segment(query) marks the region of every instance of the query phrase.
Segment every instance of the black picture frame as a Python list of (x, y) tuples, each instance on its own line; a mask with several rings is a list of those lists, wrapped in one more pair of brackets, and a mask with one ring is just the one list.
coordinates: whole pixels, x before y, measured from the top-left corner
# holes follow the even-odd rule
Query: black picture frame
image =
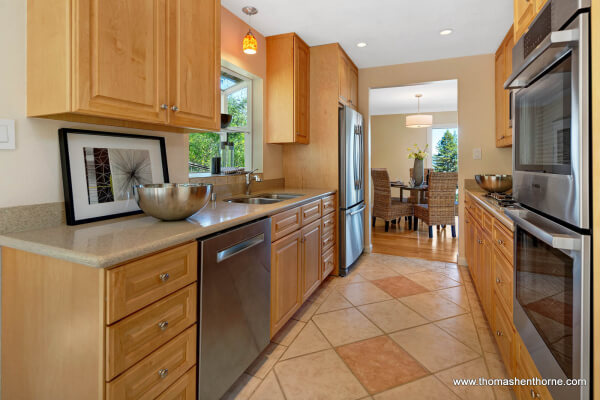
[(69, 153), (68, 138), (70, 134), (78, 134), (93, 135), (122, 138), (146, 140), (155, 140), (159, 143), (161, 156), (163, 178), (164, 184), (169, 182), (168, 166), (167, 162), (165, 138), (156, 136), (140, 135), (112, 132), (108, 132), (69, 128), (62, 128), (58, 130), (60, 155), (66, 218), (67, 225), (77, 225), (100, 221), (122, 217), (144, 213), (140, 210), (104, 215), (91, 218), (77, 219), (75, 215), (71, 168), (71, 161)]

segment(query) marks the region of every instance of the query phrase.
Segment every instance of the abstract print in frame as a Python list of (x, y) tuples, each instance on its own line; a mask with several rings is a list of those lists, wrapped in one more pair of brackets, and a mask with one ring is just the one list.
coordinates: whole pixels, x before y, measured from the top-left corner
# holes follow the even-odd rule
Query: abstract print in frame
[(164, 138), (159, 137), (69, 129), (59, 129), (59, 135), (67, 224), (73, 225), (141, 213), (134, 197), (133, 187), (138, 184), (163, 183), (169, 182)]

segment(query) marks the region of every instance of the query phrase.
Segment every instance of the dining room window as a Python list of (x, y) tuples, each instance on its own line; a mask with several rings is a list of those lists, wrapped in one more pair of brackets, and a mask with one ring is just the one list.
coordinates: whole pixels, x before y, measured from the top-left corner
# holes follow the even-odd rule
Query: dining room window
[(433, 128), (431, 132), (432, 144), (432, 166), (434, 171), (439, 172), (458, 172), (458, 128)]

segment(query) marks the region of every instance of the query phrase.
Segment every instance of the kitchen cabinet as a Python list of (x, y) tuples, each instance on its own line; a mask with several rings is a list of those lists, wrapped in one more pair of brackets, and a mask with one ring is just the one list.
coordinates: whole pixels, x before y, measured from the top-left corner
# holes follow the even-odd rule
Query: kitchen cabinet
[(267, 89), (267, 108), (269, 117), (267, 121), (268, 143), (291, 143), (308, 144), (310, 139), (310, 48), (296, 33), (288, 33), (279, 35), (267, 37)]
[(514, 35), (512, 26), (495, 54), (495, 116), (496, 124), (495, 128), (496, 138), (496, 147), (508, 147), (512, 146), (513, 139), (512, 132), (512, 124), (511, 95), (510, 91), (504, 89), (504, 84), (512, 73), (512, 50), (514, 46)]
[(163, 130), (190, 128), (197, 129), (218, 129), (220, 125), (220, 0), (179, 0), (175, 1), (153, 0), (134, 0), (125, 3), (119, 0), (59, 0), (50, 2), (28, 2), (28, 117), (41, 117)]
[(523, 34), (527, 31), (530, 24), (536, 16), (536, 0), (514, 0), (514, 38), (516, 43)]
[(343, 104), (350, 106), (357, 110), (358, 104), (358, 69), (340, 46), (339, 49), (339, 101)]
[(302, 254), (302, 302), (306, 301), (319, 285), (322, 279), (321, 274), (321, 221), (316, 221), (303, 228), (301, 232)]

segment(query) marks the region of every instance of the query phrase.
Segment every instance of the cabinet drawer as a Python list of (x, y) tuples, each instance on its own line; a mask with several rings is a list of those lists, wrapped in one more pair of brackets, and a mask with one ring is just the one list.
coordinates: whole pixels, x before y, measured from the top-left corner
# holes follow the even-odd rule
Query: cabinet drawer
[(322, 275), (322, 280), (326, 279), (332, 272), (335, 268), (336, 264), (335, 255), (335, 247), (332, 247), (327, 250), (323, 252), (322, 259), (321, 267)]
[(107, 328), (107, 346), (106, 373), (108, 381), (146, 356), (196, 322), (197, 314), (197, 285), (193, 284), (153, 304)]
[(488, 212), (483, 210), (482, 213), (482, 226), (486, 232), (492, 232), (494, 219)]
[(505, 258), (498, 249), (494, 249), (494, 275), (493, 279), (494, 291), (501, 302), (509, 314), (509, 317), (512, 317), (513, 307), (513, 267)]
[(330, 248), (335, 244), (335, 231), (330, 231), (329, 233), (322, 235), (321, 247), (322, 251), (328, 250)]
[(318, 200), (307, 204), (301, 207), (301, 225), (304, 226), (308, 224), (321, 218), (321, 200)]
[(331, 195), (331, 196), (326, 197), (321, 200), (322, 214), (325, 215), (332, 213), (336, 208), (336, 200), (335, 202), (336, 197), (335, 195)]
[(149, 400), (155, 398), (173, 384), (185, 373), (196, 364), (196, 345), (197, 341), (196, 330), (196, 325), (194, 325), (163, 346), (121, 375), (107, 384), (106, 400), (140, 399)]
[(493, 321), (492, 325), (493, 333), (496, 339), (503, 360), (509, 374), (512, 374), (514, 370), (512, 361), (514, 358), (513, 354), (514, 338), (514, 334), (512, 322), (505, 313), (504, 309), (500, 305), (496, 295), (493, 302)]
[(196, 400), (196, 369), (197, 368), (193, 367), (178, 380), (159, 396), (156, 400)]
[(335, 230), (335, 223), (336, 225), (335, 217), (336, 213), (332, 213), (332, 214), (327, 215), (322, 218), (322, 223), (321, 227), (322, 235), (324, 236)]
[(107, 271), (107, 324), (110, 324), (144, 307), (197, 280), (197, 244), (194, 242), (141, 259), (133, 262)]
[(513, 236), (512, 232), (509, 233), (505, 227), (499, 222), (495, 220), (493, 228), (493, 240), (496, 246), (512, 265), (514, 256), (513, 255)]
[(273, 242), (301, 228), (301, 208), (299, 207), (294, 209), (283, 212), (272, 217), (271, 234), (271, 238), (272, 242)]
[[(516, 348), (518, 352), (516, 363), (516, 376), (520, 379), (531, 379), (536, 378), (541, 379), (541, 376), (527, 349), (517, 333), (515, 334)], [(525, 385), (523, 386), (517, 386), (515, 391), (519, 394), (518, 398), (523, 399), (531, 399), (552, 400), (552, 396), (546, 386), (540, 385)]]

